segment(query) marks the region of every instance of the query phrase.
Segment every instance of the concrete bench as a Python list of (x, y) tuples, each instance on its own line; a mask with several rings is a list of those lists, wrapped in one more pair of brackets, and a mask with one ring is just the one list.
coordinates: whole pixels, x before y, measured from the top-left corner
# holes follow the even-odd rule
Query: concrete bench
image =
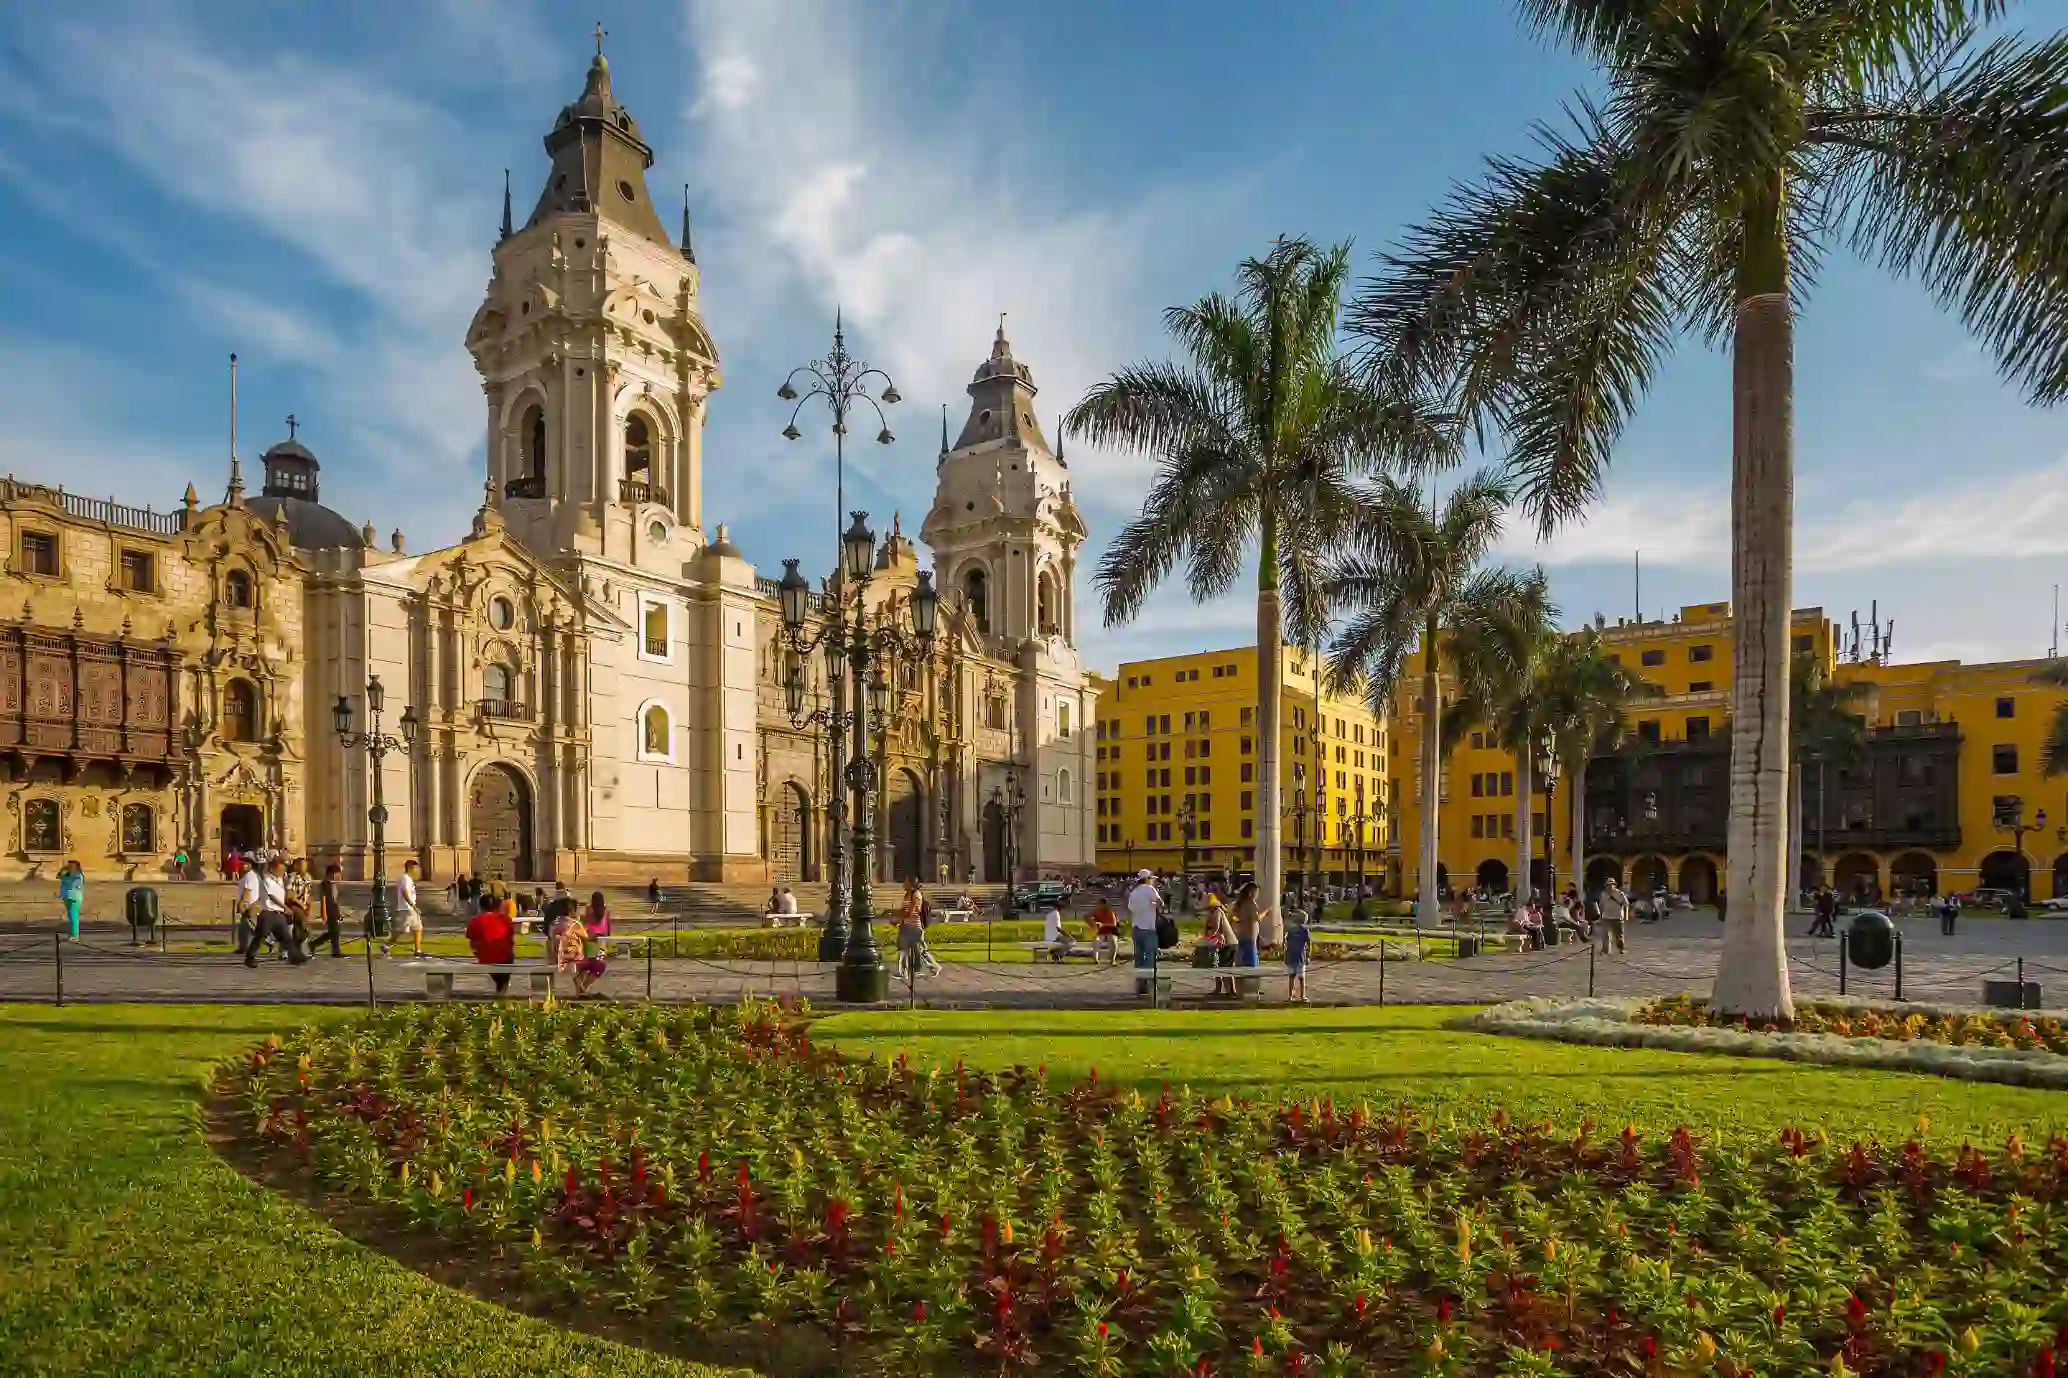
[(1035, 940), (1023, 941), (1020, 945), (1029, 951), (1033, 959), (1039, 962), (1044, 956), (1058, 964), (1071, 959), (1104, 960), (1110, 964), (1117, 959), (1117, 946), (1111, 939), (1102, 944), (1097, 940), (1084, 940), (1072, 939), (1070, 948), (1064, 949), (1053, 943)]
[(1153, 968), (1130, 968), (1136, 981), (1152, 980), (1159, 997), (1165, 999), (1177, 990), (1201, 987), (1210, 995), (1215, 982), (1234, 978), (1237, 999), (1259, 999), (1263, 994), (1265, 969), (1261, 966), (1199, 968), (1184, 964), (1166, 964)]
[(426, 984), (426, 997), (433, 999), (448, 999), (451, 995), (454, 976), (463, 973), (479, 973), (486, 975), (500, 973), (527, 978), (529, 996), (546, 998), (552, 994), (555, 969), (550, 965), (538, 962), (517, 962), (501, 964), (484, 964), (469, 960), (426, 960), (412, 961), (406, 965), (423, 972)]
[(969, 909), (948, 909), (941, 914), (939, 921), (950, 923), (972, 922), (976, 919), (977, 911)]
[(801, 912), (797, 913), (764, 913), (762, 927), (772, 929), (779, 929), (787, 927), (807, 928), (813, 926), (817, 920), (815, 914)]

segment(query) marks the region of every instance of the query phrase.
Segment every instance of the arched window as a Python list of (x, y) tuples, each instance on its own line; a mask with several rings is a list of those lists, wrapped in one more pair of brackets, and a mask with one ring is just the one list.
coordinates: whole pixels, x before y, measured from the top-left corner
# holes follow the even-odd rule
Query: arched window
[(255, 586), (249, 573), (240, 569), (232, 569), (226, 575), (224, 581), (224, 602), (231, 608), (249, 610), (255, 605)]
[(989, 629), (987, 593), (988, 581), (985, 571), (979, 567), (968, 570), (964, 575), (962, 589), (966, 605), (979, 633), (988, 634)]
[(628, 481), (644, 484), (651, 484), (652, 456), (652, 430), (644, 414), (634, 413), (626, 420), (624, 449), (625, 475)]
[(1043, 570), (1037, 580), (1037, 632), (1042, 635), (1054, 635), (1058, 631), (1056, 618), (1058, 610), (1054, 575), (1052, 571)]
[(155, 850), (155, 813), (148, 804), (132, 803), (123, 806), (121, 814), (121, 846), (124, 853), (149, 853)]
[(31, 799), (23, 804), (23, 826), (24, 850), (33, 853), (55, 853), (62, 850), (62, 840), (59, 804), (53, 799)]
[(1058, 803), (1068, 805), (1074, 802), (1072, 792), (1072, 775), (1067, 769), (1059, 770), (1057, 786)]
[(533, 405), (526, 411), (521, 428), (524, 450), (522, 457), (525, 474), (543, 483), (546, 473), (546, 449), (547, 437), (545, 417), (541, 406)]
[(642, 710), (640, 727), (642, 754), (651, 757), (669, 757), (672, 753), (671, 728), (670, 718), (666, 707), (657, 703), (648, 705)]
[(258, 692), (249, 680), (231, 679), (224, 689), (221, 723), (222, 740), (233, 742), (252, 742), (258, 740), (259, 728)]

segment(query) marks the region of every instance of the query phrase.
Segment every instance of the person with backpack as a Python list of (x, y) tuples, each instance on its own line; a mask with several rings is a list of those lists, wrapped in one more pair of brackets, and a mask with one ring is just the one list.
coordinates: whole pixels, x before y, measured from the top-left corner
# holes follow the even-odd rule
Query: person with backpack
[[(1159, 938), (1160, 920), (1163, 915), (1163, 905), (1152, 870), (1144, 869), (1139, 872), (1127, 899), (1134, 959), (1133, 964), (1138, 973), (1153, 971), (1160, 948)], [(1150, 988), (1148, 977), (1137, 976), (1136, 994), (1147, 994)]]

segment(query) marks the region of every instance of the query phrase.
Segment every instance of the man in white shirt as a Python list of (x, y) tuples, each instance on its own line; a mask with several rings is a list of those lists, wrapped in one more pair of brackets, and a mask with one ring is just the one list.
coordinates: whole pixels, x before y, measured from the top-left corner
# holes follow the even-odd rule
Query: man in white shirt
[(1065, 930), (1060, 910), (1053, 902), (1045, 902), (1043, 906), (1044, 934), (1043, 941), (1051, 952), (1052, 959), (1058, 962), (1074, 952), (1074, 941)]
[[(413, 859), (405, 862), (401, 873), (394, 882), (391, 921), (394, 936), (406, 934), (411, 938), (413, 955), (418, 958), (424, 956), (422, 942), (424, 929), (418, 901), (417, 875), (418, 863)], [(381, 945), (382, 955), (388, 955), (390, 942), (384, 938)]]
[[(1127, 904), (1130, 915), (1134, 965), (1138, 970), (1155, 967), (1158, 948), (1158, 920), (1163, 907), (1153, 872), (1144, 868), (1138, 873), (1137, 882), (1128, 895)], [(1146, 994), (1148, 989), (1146, 981), (1136, 980), (1137, 994)]]
[(259, 867), (248, 864), (240, 875), (238, 897), (235, 914), (235, 941), (240, 954), (260, 940), (253, 936), (258, 933), (262, 896), (262, 877)]
[(257, 967), (257, 952), (263, 941), (269, 938), (281, 944), (292, 964), (299, 965), (307, 961), (308, 956), (295, 936), (289, 922), (285, 863), (276, 855), (268, 861), (263, 876), (256, 874), (258, 897), (254, 933), (243, 954), (246, 968)]

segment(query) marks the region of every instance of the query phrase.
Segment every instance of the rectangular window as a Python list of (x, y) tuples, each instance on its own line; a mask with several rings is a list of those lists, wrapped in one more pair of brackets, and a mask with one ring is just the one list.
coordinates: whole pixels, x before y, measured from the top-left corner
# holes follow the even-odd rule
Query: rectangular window
[(1532, 812), (1532, 828), (1533, 834), (1540, 835), (1544, 832), (1544, 815), (1540, 812)]
[(665, 660), (670, 654), (669, 606), (662, 602), (644, 602), (641, 612), (642, 622), (642, 645), (644, 658)]
[(1701, 693), (1712, 692), (1714, 687), (1713, 681), (1690, 681), (1688, 688), (1689, 693)]
[(1171, 759), (1171, 743), (1166, 741), (1159, 744), (1159, 759), (1167, 761)]
[(1685, 739), (1691, 742), (1708, 740), (1710, 733), (1710, 725), (1707, 716), (1691, 716), (1685, 721)]
[(1711, 661), (1713, 657), (1713, 646), (1709, 644), (1701, 644), (1689, 647), (1689, 661), (1698, 663)]
[(1245, 761), (1240, 764), (1240, 777), (1243, 782), (1251, 782), (1254, 777), (1253, 773), (1254, 769), (1253, 763)]
[(1157, 772), (1154, 768), (1145, 772), (1145, 783), (1148, 787), (1155, 788), (1157, 781)]
[(1638, 725), (1640, 740), (1646, 743), (1656, 745), (1661, 741), (1659, 720), (1640, 720)]
[(1195, 723), (1196, 715), (1192, 712), (1186, 712), (1184, 715), (1184, 730), (1189, 733), (1195, 729)]
[(1646, 667), (1663, 666), (1665, 655), (1663, 649), (1654, 649), (1641, 652), (1641, 664)]
[(1171, 720), (1169, 715), (1161, 715), (1159, 719), (1159, 735), (1169, 735), (1171, 731)]
[(1206, 731), (1211, 730), (1211, 724), (1210, 711), (1201, 711), (1199, 715), (1199, 727), (1201, 731)]
[(1254, 707), (1244, 707), (1240, 709), (1239, 724), (1243, 727), (1249, 727), (1253, 724)]
[(1814, 650), (1814, 634), (1795, 634), (1791, 640), (1791, 646), (1794, 653), (1808, 653)]
[(1470, 788), (1470, 796), (1475, 797), (1483, 797), (1483, 776), (1476, 772), (1471, 775)]
[(1210, 820), (1201, 820), (1198, 825), (1198, 840), (1204, 842), (1212, 840), (1212, 825)]
[(20, 534), (21, 567), (24, 573), (47, 577), (57, 577), (60, 571), (58, 538), (53, 533), (25, 530)]
[(1197, 753), (1197, 743), (1189, 738), (1184, 744), (1183, 754), (1184, 758), (1189, 760), (1195, 758)]
[(1253, 820), (1245, 817), (1241, 822), (1240, 833), (1241, 837), (1246, 840), (1253, 836)]
[(1129, 677), (1126, 682), (1128, 688), (1132, 689), (1138, 687), (1138, 677)]
[(1199, 767), (1199, 782), (1203, 785), (1207, 785), (1211, 783), (1211, 768), (1206, 766)]
[(1484, 818), (1480, 815), (1476, 814), (1471, 817), (1470, 835), (1475, 839), (1484, 837)]
[(1896, 725), (1900, 727), (1913, 727), (1921, 725), (1922, 717), (1920, 710), (1901, 710), (1896, 715)]
[(1502, 771), (1501, 776), (1501, 795), (1505, 797), (1512, 797), (1514, 793), (1514, 775), (1512, 771)]
[(1253, 800), (1254, 796), (1252, 791), (1242, 791), (1240, 795), (1240, 808), (1245, 811), (1253, 810)]
[(1995, 701), (1995, 716), (2000, 719), (2009, 719), (2014, 717), (2015, 711), (2015, 701), (2010, 697), (1998, 697)]
[(1239, 750), (1241, 754), (1251, 754), (1253, 750), (1253, 738), (1244, 735), (1239, 742)]
[(155, 592), (155, 559), (149, 552), (125, 551), (121, 555), (120, 569), (121, 587), (126, 591), (142, 593)]
[(1058, 714), (1058, 735), (1065, 740), (1072, 736), (1072, 725), (1070, 704), (1058, 700), (1057, 708)]
[(1168, 769), (1164, 769), (1160, 771), (1160, 786), (1168, 788), (1171, 784), (1172, 771)]
[(1997, 745), (1992, 748), (1992, 772), (2001, 775), (2018, 773), (2019, 766), (2018, 757), (2018, 747), (2014, 745)]
[(1201, 759), (1205, 759), (1210, 757), (1212, 744), (1210, 740), (1203, 740), (1198, 743), (1198, 754)]
[(1512, 838), (1514, 817), (1512, 814), (1501, 814), (1501, 830), (1503, 838)]
[(1185, 784), (1192, 785), (1197, 783), (1196, 772), (1196, 768), (1189, 766), (1185, 768)]

